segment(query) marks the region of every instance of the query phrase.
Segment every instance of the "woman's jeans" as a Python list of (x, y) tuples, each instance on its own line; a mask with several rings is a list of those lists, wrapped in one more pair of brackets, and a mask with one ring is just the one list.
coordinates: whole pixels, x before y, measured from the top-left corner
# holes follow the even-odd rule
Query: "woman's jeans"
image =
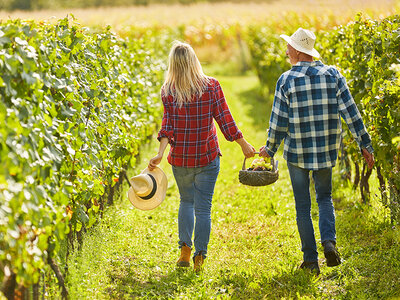
[(211, 229), (211, 213), (212, 199), (215, 185), (220, 168), (220, 160), (218, 155), (210, 164), (204, 167), (190, 168), (172, 166), (173, 173), (180, 193), (180, 204), (178, 217), (179, 237), (179, 244), (181, 248), (184, 242), (187, 246), (192, 247), (192, 237), (194, 228), (194, 244), (195, 250), (194, 257), (200, 253), (206, 258), (207, 248), (209, 241)]
[(316, 200), (318, 204), (319, 212), (319, 227), (322, 243), (328, 240), (336, 242), (335, 218), (334, 209), (331, 195), (332, 189), (332, 167), (318, 170), (309, 170), (300, 168), (288, 162), (288, 168), (292, 184), (296, 207), (297, 223), (299, 233), (302, 245), (303, 256), (304, 262), (313, 262), (318, 260), (318, 255), (311, 214), (311, 202), (309, 186), (310, 186), (310, 180), (309, 173), (312, 172), (313, 179), (315, 184)]

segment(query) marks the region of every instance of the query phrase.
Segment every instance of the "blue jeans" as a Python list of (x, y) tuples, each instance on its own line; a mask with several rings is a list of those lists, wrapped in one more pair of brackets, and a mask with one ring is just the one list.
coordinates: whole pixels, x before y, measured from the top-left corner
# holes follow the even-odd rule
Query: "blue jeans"
[[(303, 256), (304, 262), (313, 262), (318, 260), (318, 255), (311, 214), (311, 201), (309, 188), (310, 184), (309, 170), (300, 168), (288, 162), (288, 168), (292, 184), (296, 207), (296, 219), (302, 245)], [(332, 189), (332, 167), (318, 170), (311, 170), (315, 186), (316, 198), (319, 210), (319, 227), (322, 243), (328, 240), (336, 241), (335, 218), (335, 214), (331, 195)]]
[(178, 217), (179, 239), (179, 244), (181, 248), (184, 242), (187, 246), (192, 247), (192, 237), (194, 228), (194, 244), (195, 250), (194, 257), (200, 253), (206, 258), (207, 248), (209, 241), (211, 229), (211, 212), (212, 200), (215, 185), (220, 169), (220, 160), (218, 155), (210, 164), (204, 167), (190, 168), (172, 166), (173, 173), (180, 193), (180, 204)]

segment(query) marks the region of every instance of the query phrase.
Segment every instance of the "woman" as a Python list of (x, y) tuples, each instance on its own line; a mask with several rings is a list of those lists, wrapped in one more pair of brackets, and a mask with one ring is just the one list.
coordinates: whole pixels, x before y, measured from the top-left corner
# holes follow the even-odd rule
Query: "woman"
[(183, 267), (189, 267), (192, 247), (192, 237), (194, 228), (194, 244), (195, 250), (193, 258), (195, 272), (200, 271), (207, 253), (211, 227), (211, 210), (212, 198), (220, 166), (219, 158), (221, 154), (218, 143), (216, 130), (213, 119), (215, 119), (226, 139), (230, 141), (236, 141), (241, 147), (245, 157), (252, 157), (255, 153), (254, 147), (247, 143), (237, 126), (230, 112), (220, 85), (217, 80), (204, 74), (199, 61), (192, 47), (185, 43), (175, 42), (170, 52), (168, 69), (165, 81), (161, 89), (161, 94), (164, 110), (161, 128), (158, 135), (160, 143), (158, 154), (150, 160), (148, 167), (151, 171), (161, 162), (168, 142), (171, 146), (168, 156), (168, 161), (172, 166), (173, 173), (180, 193), (180, 204), (178, 216), (179, 238), (179, 245), (181, 249), (181, 255), (176, 265)]

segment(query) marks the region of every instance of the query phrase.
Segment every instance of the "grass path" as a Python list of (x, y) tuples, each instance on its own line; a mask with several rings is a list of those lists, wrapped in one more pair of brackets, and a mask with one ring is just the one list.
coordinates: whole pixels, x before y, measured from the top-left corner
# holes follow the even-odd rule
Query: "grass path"
[[(276, 154), (280, 164), (280, 179), (274, 185), (255, 188), (241, 185), (237, 179), (243, 160), (239, 144), (226, 142), (221, 134), (219, 138), (222, 152), (221, 169), (213, 200), (211, 239), (204, 272), (198, 276), (190, 270), (183, 271), (175, 268), (175, 263), (179, 255), (178, 249), (177, 218), (179, 197), (171, 169), (165, 159), (161, 166), (168, 176), (169, 187), (165, 201), (156, 209), (145, 212), (133, 208), (125, 196), (126, 190), (122, 192), (122, 200), (113, 207), (108, 209), (101, 223), (85, 237), (82, 250), (70, 256), (68, 282), (71, 299), (130, 299), (134, 298), (175, 299), (270, 299), (321, 298), (374, 299), (400, 296), (400, 261), (399, 230), (388, 226), (377, 211), (382, 209), (376, 205), (361, 206), (357, 195), (344, 183), (335, 180), (338, 238), (339, 247), (345, 262), (337, 268), (326, 268), (320, 247), (321, 277), (315, 277), (298, 269), (302, 256), (295, 220), (294, 201), (287, 170), (281, 153)], [(257, 94), (258, 82), (255, 76), (235, 77), (218, 77), (233, 115), (248, 141), (258, 149), (265, 141), (270, 105)], [(129, 175), (139, 173), (158, 149), (158, 143), (153, 143), (142, 150), (140, 166)], [(317, 212), (314, 200), (312, 214), (317, 225)], [(316, 227), (317, 239), (319, 233)]]

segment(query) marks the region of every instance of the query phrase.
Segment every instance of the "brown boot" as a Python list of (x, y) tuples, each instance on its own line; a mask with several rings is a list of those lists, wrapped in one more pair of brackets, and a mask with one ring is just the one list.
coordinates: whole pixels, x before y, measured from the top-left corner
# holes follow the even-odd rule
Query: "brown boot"
[(196, 273), (200, 273), (202, 271), (204, 262), (204, 258), (202, 254), (200, 252), (198, 255), (193, 258), (194, 264), (194, 270)]
[(177, 262), (177, 266), (180, 267), (189, 267), (190, 265), (191, 248), (189, 247), (184, 243), (181, 248), (181, 253), (180, 257)]

